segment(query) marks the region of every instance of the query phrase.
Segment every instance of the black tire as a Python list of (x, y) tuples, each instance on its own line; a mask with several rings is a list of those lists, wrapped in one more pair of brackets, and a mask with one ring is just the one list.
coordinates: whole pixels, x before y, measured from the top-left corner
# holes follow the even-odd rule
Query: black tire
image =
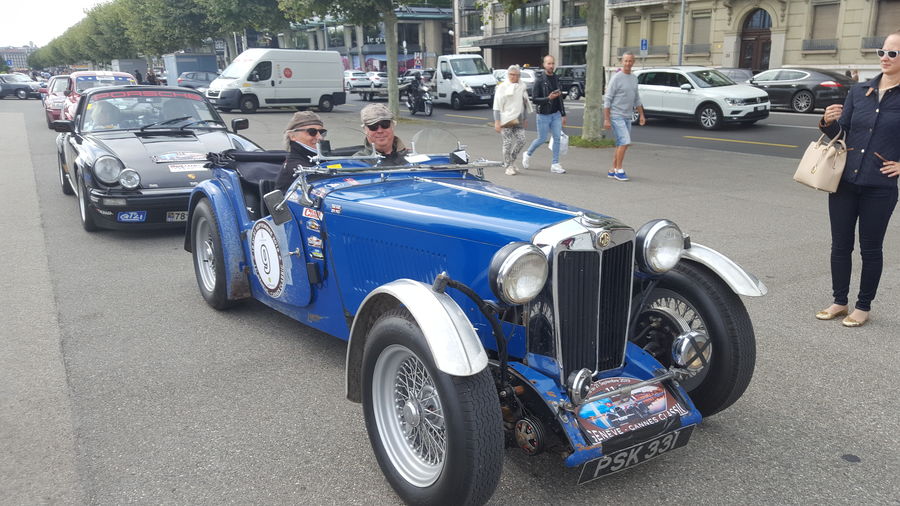
[[(665, 274), (651, 294), (647, 305), (637, 319), (633, 335), (642, 337), (634, 342), (653, 355), (667, 368), (671, 365), (671, 343), (673, 338), (688, 329), (704, 332), (708, 335), (710, 345), (709, 364), (695, 376), (681, 383), (703, 416), (709, 416), (730, 406), (743, 394), (750, 382), (755, 367), (756, 349), (754, 332), (750, 318), (740, 298), (720, 278), (707, 268), (683, 260), (671, 271)], [(643, 332), (653, 322), (659, 324), (656, 328)]]
[(51, 117), (49, 113), (45, 112), (45, 118), (47, 125), (48, 129), (53, 129), (52, 126), (52, 122)]
[(426, 116), (432, 116), (433, 112), (433, 103), (430, 101), (426, 101), (424, 104), (424, 112)]
[(406, 103), (408, 109), (411, 115), (415, 115), (416, 111), (416, 108), (413, 99), (409, 96), (407, 96)]
[(577, 100), (581, 97), (580, 88), (576, 85), (574, 85), (570, 87), (568, 97), (566, 98), (573, 100)]
[(239, 105), (241, 112), (246, 114), (251, 113), (255, 113), (258, 108), (258, 101), (256, 97), (252, 95), (246, 95), (241, 97), (240, 103)]
[(235, 301), (228, 299), (226, 289), (226, 270), (217, 220), (215, 213), (208, 199), (202, 198), (193, 211), (190, 231), (191, 249), (196, 279), (202, 296), (211, 307), (219, 310), (226, 309), (234, 305)]
[(332, 98), (330, 95), (325, 95), (319, 98), (318, 108), (319, 112), (330, 112), (333, 110), (334, 106)]
[[(435, 366), (422, 332), (407, 311), (401, 309), (387, 312), (374, 324), (367, 337), (362, 366), (363, 404), (366, 426), (377, 461), (388, 481), (402, 500), (409, 504), (447, 505), (454, 504), (483, 504), (490, 499), (499, 481), (503, 463), (504, 434), (496, 389), (490, 372), (486, 369), (473, 376), (457, 377), (440, 372)], [(409, 444), (400, 426), (401, 419), (421, 436), (435, 442), (433, 431), (443, 436), (444, 446), (440, 449), (440, 443), (420, 446), (421, 454)], [(398, 384), (405, 384), (409, 397), (400, 414), (395, 407)], [(410, 367), (417, 371), (424, 369), (425, 375), (416, 375), (417, 381), (402, 382)], [(428, 463), (421, 453), (428, 453), (436, 463)], [(432, 422), (422, 423), (430, 413)]]
[(722, 123), (722, 112), (716, 104), (701, 104), (696, 114), (697, 122), (702, 129), (709, 130), (718, 129)]
[(28, 91), (24, 89), (21, 88), (16, 90), (15, 95), (21, 100), (26, 100), (28, 97)]
[(791, 108), (794, 112), (803, 113), (808, 113), (813, 111), (815, 107), (815, 100), (813, 94), (807, 90), (800, 90), (791, 98)]
[(66, 176), (63, 166), (62, 155), (58, 154), (58, 169), (59, 179), (61, 190), (64, 195), (72, 195), (75, 193), (72, 187), (70, 182)]
[(79, 208), (79, 217), (84, 230), (88, 232), (94, 232), (98, 230), (90, 205), (87, 187), (81, 174), (79, 173), (77, 177), (77, 183), (79, 191), (77, 196)]
[[(639, 114), (638, 110), (634, 109), (632, 113), (631, 121), (632, 125), (638, 125), (639, 123), (640, 114)], [(645, 113), (645, 119), (646, 117), (646, 111)]]
[(455, 110), (461, 110), (463, 107), (462, 101), (458, 94), (454, 93), (451, 98), (451, 107)]

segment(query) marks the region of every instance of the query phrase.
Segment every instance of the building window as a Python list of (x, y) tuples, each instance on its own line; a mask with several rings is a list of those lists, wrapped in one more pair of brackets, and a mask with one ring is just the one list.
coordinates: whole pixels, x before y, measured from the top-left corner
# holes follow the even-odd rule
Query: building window
[(563, 0), (562, 5), (562, 26), (578, 26), (586, 24), (587, 8), (587, 0)]
[(744, 25), (744, 30), (765, 30), (771, 28), (771, 19), (767, 11), (763, 9), (756, 9), (746, 21)]
[(526, 31), (542, 29), (547, 30), (547, 20), (549, 17), (549, 4), (541, 4), (539, 5), (533, 5), (522, 7), (509, 14), (508, 19), (508, 31)]
[(879, 0), (877, 8), (877, 17), (875, 34), (873, 35), (884, 37), (900, 29), (900, 0)]
[(694, 11), (691, 15), (691, 25), (689, 42), (685, 45), (684, 52), (689, 54), (706, 53), (710, 53), (711, 15), (711, 11), (706, 10), (702, 11)]
[(586, 64), (586, 44), (582, 45), (562, 46), (562, 64), (567, 65), (581, 65)]
[(669, 39), (668, 34), (668, 14), (651, 15), (651, 27), (649, 43), (650, 47), (650, 54), (668, 54)]
[(481, 35), (481, 28), (482, 24), (481, 19), (481, 14), (478, 12), (466, 14), (463, 19), (463, 31), (462, 36), (474, 36)]
[(626, 50), (636, 51), (640, 48), (641, 34), (641, 17), (626, 17), (624, 21), (624, 43), (623, 45)]
[(344, 36), (344, 25), (339, 25), (337, 26), (327, 26), (328, 46), (330, 48), (338, 47), (342, 47), (345, 45)]
[(397, 30), (398, 42), (402, 48), (402, 41), (406, 40), (407, 46), (419, 45), (419, 24), (415, 23), (397, 23)]
[(838, 26), (837, 21), (839, 12), (840, 4), (836, 2), (834, 3), (820, 3), (812, 5), (811, 30), (811, 35), (809, 39), (803, 41), (802, 50), (837, 50), (837, 40)]

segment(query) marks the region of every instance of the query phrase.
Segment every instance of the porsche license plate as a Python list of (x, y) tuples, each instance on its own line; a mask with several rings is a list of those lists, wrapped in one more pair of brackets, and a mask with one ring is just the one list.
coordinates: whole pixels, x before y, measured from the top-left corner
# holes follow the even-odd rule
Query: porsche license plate
[(672, 450), (687, 445), (695, 425), (691, 425), (665, 434), (637, 445), (621, 450), (588, 462), (583, 465), (578, 481), (579, 485), (640, 464)]
[(187, 216), (187, 211), (169, 211), (166, 215), (166, 222), (186, 222)]

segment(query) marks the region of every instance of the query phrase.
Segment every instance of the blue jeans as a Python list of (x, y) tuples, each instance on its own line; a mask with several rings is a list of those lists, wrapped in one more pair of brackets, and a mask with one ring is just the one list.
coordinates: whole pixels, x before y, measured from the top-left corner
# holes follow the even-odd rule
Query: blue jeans
[(538, 147), (547, 141), (548, 134), (551, 134), (554, 142), (553, 147), (552, 163), (555, 164), (559, 163), (559, 158), (560, 138), (562, 131), (562, 117), (560, 111), (552, 114), (536, 114), (536, 126), (538, 138), (534, 140), (526, 152), (530, 157)]
[(615, 139), (615, 146), (626, 146), (631, 144), (631, 138), (630, 134), (631, 130), (631, 118), (627, 118), (619, 116), (612, 116), (610, 120)]

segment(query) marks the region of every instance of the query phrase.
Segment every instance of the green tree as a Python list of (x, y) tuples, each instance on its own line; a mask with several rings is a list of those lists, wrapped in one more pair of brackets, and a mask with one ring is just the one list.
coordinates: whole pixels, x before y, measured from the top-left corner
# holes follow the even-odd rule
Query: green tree
[(399, 116), (398, 59), (397, 20), (395, 10), (402, 3), (389, 0), (341, 0), (339, 5), (332, 0), (279, 0), (279, 6), (287, 15), (289, 19), (299, 22), (315, 16), (323, 17), (328, 15), (352, 24), (365, 25), (371, 25), (374, 20), (380, 18), (384, 24), (388, 77), (388, 106), (396, 118)]
[[(602, 61), (603, 48), (604, 16), (606, 2), (602, 0), (585, 0), (587, 15), (586, 23), (588, 33), (586, 58), (587, 64), (586, 79), (584, 123), (582, 133), (582, 139), (589, 141), (598, 141), (603, 137), (602, 122), (602, 98), (604, 83), (604, 67)], [(529, 0), (498, 0), (504, 7), (506, 11), (510, 12), (526, 4)]]
[(96, 61), (110, 61), (114, 59), (135, 58), (138, 54), (133, 41), (127, 34), (125, 30), (127, 14), (124, 4), (120, 1), (115, 1), (98, 5), (88, 12), (87, 19), (93, 19), (93, 35), (97, 48)]
[(149, 55), (161, 55), (199, 44), (205, 39), (217, 33), (219, 29), (206, 14), (205, 7), (196, 0), (116, 0), (122, 3), (126, 15), (124, 21), (127, 36), (134, 42), (134, 46), (139, 52)]

